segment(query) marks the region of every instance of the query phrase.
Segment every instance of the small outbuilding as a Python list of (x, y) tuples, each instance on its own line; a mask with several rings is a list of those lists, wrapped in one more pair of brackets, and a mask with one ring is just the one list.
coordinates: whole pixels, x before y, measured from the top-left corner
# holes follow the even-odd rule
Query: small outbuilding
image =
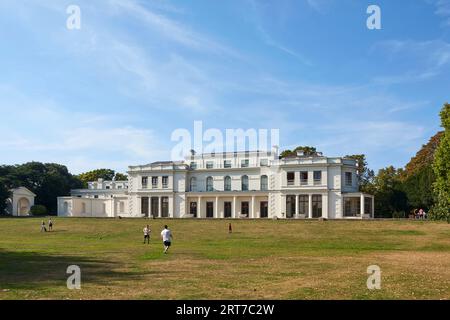
[(14, 216), (29, 216), (31, 207), (34, 205), (34, 202), (36, 195), (28, 189), (24, 187), (18, 187), (20, 188), (10, 189), (11, 197), (7, 201), (7, 214)]

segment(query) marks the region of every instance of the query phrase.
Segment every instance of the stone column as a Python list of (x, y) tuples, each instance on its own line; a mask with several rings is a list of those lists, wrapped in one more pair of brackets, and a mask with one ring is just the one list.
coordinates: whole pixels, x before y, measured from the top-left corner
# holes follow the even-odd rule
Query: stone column
[(312, 219), (311, 218), (313, 217), (312, 212), (313, 211), (312, 208), (313, 208), (312, 205), (312, 194), (309, 194), (308, 197), (308, 218)]
[(236, 218), (236, 196), (233, 196), (232, 209), (232, 218)]
[(374, 203), (375, 205), (374, 201), (374, 197), (373, 195), (371, 199), (372, 203), (371, 214), (372, 218), (374, 218)]
[(215, 212), (214, 216), (215, 218), (219, 218), (219, 198), (220, 197), (216, 196), (215, 201), (214, 214)]
[(299, 195), (297, 195), (299, 194), (295, 195), (295, 218), (299, 218)]
[(201, 196), (198, 196), (197, 211), (197, 218), (201, 218)]
[(360, 210), (361, 218), (363, 217), (364, 213), (364, 194), (361, 194), (360, 197)]
[(255, 218), (255, 196), (252, 196), (252, 202), (251, 200), (252, 204), (251, 213), (250, 218)]
[(161, 217), (162, 210), (161, 209), (162, 205), (162, 201), (161, 197), (158, 197), (158, 217)]

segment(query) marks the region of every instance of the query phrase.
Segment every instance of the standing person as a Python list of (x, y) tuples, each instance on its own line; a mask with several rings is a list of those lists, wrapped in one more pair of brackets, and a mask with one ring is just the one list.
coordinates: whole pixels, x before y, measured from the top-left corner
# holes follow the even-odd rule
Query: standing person
[(51, 218), (49, 218), (48, 224), (49, 228), (49, 231), (52, 231), (53, 223), (53, 222)]
[(232, 226), (230, 222), (229, 225), (228, 230), (231, 235), (232, 232)]
[(42, 220), (41, 225), (41, 230), (39, 231), (44, 232), (46, 232), (47, 231), (45, 226), (45, 222), (46, 221)]
[(143, 229), (144, 237), (144, 245), (146, 242), (147, 239), (147, 244), (149, 244), (150, 237), (150, 233), (151, 231), (149, 225), (148, 225)]
[(164, 253), (166, 254), (168, 250), (171, 245), (171, 241), (173, 237), (172, 234), (167, 225), (165, 225), (165, 226), (161, 233), (161, 237), (163, 241), (164, 247)]
[(423, 214), (424, 212), (422, 208), (419, 210), (419, 219), (423, 219)]

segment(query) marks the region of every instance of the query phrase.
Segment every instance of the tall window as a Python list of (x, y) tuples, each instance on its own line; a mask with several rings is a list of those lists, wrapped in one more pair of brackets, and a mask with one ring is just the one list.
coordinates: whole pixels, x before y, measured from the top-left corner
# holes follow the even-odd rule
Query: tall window
[(214, 166), (214, 165), (213, 161), (208, 161), (206, 164), (206, 168), (208, 169), (212, 169)]
[(260, 166), (268, 166), (268, 159), (260, 159)]
[(158, 187), (158, 178), (157, 176), (153, 176), (152, 179), (152, 188), (154, 189)]
[(352, 184), (353, 181), (352, 180), (352, 173), (350, 172), (345, 172), (345, 182), (346, 186), (352, 186), (353, 182)]
[(124, 213), (125, 209), (124, 211), (125, 205), (123, 201), (121, 201), (119, 207), (119, 211), (120, 213)]
[(294, 195), (287, 195), (286, 198), (286, 218), (291, 218), (295, 217), (296, 211), (296, 203), (295, 205), (296, 196)]
[(249, 167), (249, 161), (248, 159), (245, 159), (241, 160), (241, 167)]
[(192, 177), (190, 180), (190, 185), (189, 190), (192, 192), (196, 192), (197, 190), (197, 181), (196, 177)]
[(260, 190), (263, 191), (269, 190), (268, 189), (268, 179), (267, 175), (262, 175), (264, 176), (261, 176), (260, 186)]
[(224, 191), (231, 191), (231, 178), (230, 176), (226, 176), (224, 180)]
[(371, 214), (372, 212), (372, 198), (368, 197), (365, 197), (364, 200), (364, 213), (367, 214)]
[(161, 197), (161, 217), (168, 217), (169, 215), (169, 198), (167, 197)]
[(149, 198), (147, 197), (142, 197), (141, 200), (141, 213), (148, 217), (149, 214)]
[(86, 203), (83, 202), (82, 205), (82, 213), (86, 213)]
[(224, 160), (224, 168), (231, 168), (232, 164), (231, 165), (231, 160)]
[(304, 171), (300, 172), (300, 184), (303, 185), (307, 185), (308, 183), (308, 173), (307, 171)]
[(241, 214), (246, 216), (249, 217), (249, 202), (245, 201), (244, 201), (242, 202), (241, 203)]
[(313, 173), (314, 183), (315, 185), (319, 185), (323, 182), (321, 181), (322, 179), (322, 172), (320, 171), (315, 171)]
[(241, 190), (244, 191), (248, 191), (249, 189), (249, 182), (248, 177), (249, 176), (246, 175), (242, 176), (241, 181)]
[(299, 214), (302, 214), (308, 216), (309, 206), (309, 196), (307, 195), (299, 195)]
[(197, 163), (195, 162), (191, 162), (190, 164), (190, 168), (194, 170), (197, 169)]
[(142, 188), (147, 188), (148, 177), (144, 176), (143, 178), (142, 176)]
[(287, 185), (294, 185), (295, 181), (295, 172), (287, 172)]
[(213, 178), (211, 177), (207, 177), (206, 182), (206, 191), (213, 191)]
[(317, 218), (322, 217), (322, 196), (320, 195), (313, 195), (312, 198), (312, 214), (313, 218)]
[(162, 187), (164, 188), (168, 188), (168, 176), (163, 176), (162, 179)]

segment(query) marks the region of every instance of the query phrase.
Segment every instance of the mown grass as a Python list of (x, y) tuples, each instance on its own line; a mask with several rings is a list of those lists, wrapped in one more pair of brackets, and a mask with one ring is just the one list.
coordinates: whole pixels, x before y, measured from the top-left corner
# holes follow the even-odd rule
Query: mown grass
[[(450, 225), (444, 223), (417, 221), (334, 221), (212, 220), (163, 220), (72, 218), (55, 218), (54, 232), (40, 233), (40, 218), (1, 218), (0, 223), (0, 299), (450, 299)], [(80, 266), (82, 273), (82, 290), (68, 290), (66, 286), (66, 267), (74, 264)], [(367, 290), (366, 283), (368, 275), (366, 271), (369, 265), (379, 265), (382, 271), (382, 290)], [(164, 224), (169, 224), (174, 234), (174, 242), (169, 254), (163, 255), (159, 234)], [(143, 245), (142, 228), (149, 223), (153, 232), (150, 245)], [(228, 222), (233, 225), (233, 234), (228, 233)]]

